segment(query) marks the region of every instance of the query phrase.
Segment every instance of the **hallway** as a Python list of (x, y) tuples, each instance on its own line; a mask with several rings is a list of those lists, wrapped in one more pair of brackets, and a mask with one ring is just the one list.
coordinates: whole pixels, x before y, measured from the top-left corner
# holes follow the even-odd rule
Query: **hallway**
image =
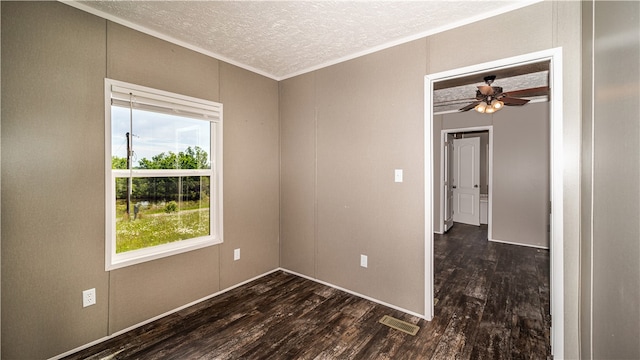
[(487, 226), (474, 226), (457, 223), (447, 234), (434, 236), (434, 292), (436, 300), (434, 321), (449, 321), (445, 334), (459, 337), (459, 344), (453, 343), (449, 346), (459, 347), (464, 350), (460, 358), (483, 359), (546, 359), (550, 354), (550, 320), (549, 265), (549, 250), (491, 242), (487, 242)]

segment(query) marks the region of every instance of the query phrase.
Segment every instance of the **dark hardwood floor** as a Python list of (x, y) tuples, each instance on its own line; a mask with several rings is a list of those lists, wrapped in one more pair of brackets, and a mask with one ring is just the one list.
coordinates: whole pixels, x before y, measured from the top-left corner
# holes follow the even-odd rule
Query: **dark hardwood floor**
[[(65, 359), (548, 359), (550, 352), (549, 276), (549, 251), (490, 242), (486, 241), (486, 226), (479, 227), (456, 224), (448, 234), (435, 237), (435, 293), (437, 300), (433, 322), (429, 322), (294, 275), (279, 271), (201, 303), (69, 356)], [(384, 314), (419, 325), (421, 329), (415, 337), (377, 323)]]

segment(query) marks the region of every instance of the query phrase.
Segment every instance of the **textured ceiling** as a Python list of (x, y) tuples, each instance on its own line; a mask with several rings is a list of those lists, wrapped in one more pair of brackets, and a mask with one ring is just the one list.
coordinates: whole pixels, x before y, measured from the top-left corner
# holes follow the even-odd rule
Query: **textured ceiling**
[(63, 1), (68, 4), (111, 20), (168, 40), (275, 79), (280, 80), (365, 54), (464, 24), (486, 18), (537, 2), (537, 0), (467, 1)]

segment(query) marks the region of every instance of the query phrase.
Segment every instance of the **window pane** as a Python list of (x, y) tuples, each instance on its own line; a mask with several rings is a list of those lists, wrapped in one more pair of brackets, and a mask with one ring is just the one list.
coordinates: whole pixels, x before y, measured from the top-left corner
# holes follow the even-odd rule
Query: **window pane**
[(116, 178), (116, 253), (124, 252), (188, 239), (210, 235), (210, 176), (186, 176), (184, 177), (141, 177), (131, 179), (131, 186), (129, 206), (129, 210), (127, 214), (127, 200), (128, 178)]
[(111, 89), (105, 95), (107, 134), (106, 169), (111, 178), (105, 185), (105, 191), (110, 199), (107, 203), (106, 253), (105, 267), (107, 271), (190, 251), (221, 243), (223, 218), (222, 202), (213, 200), (222, 197), (222, 104), (105, 78), (105, 88)]
[(116, 106), (111, 106), (111, 124), (112, 169), (126, 169), (127, 143), (127, 134), (131, 133), (132, 168), (145, 169), (210, 169), (210, 125), (209, 121), (136, 109), (133, 110), (133, 120), (132, 127), (130, 131), (130, 109)]

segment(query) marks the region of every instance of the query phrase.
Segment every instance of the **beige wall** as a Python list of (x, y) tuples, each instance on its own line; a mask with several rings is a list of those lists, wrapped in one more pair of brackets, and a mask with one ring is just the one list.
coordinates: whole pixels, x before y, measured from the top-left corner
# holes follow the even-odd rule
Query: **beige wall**
[(584, 128), (590, 131), (584, 135), (583, 229), (582, 334), (582, 353), (584, 358), (640, 359), (640, 240), (640, 152), (640, 103), (640, 2), (585, 2), (584, 7), (585, 40), (584, 97), (585, 108)]
[[(2, 338), (2, 355), (7, 359), (49, 357), (106, 335), (108, 320), (108, 296), (109, 276), (104, 270), (104, 146), (104, 106), (103, 83), (106, 69), (105, 22), (61, 4), (17, 3), (2, 2), (2, 181)], [(97, 304), (83, 311), (81, 291), (93, 287), (97, 290)]]
[[(423, 259), (423, 238), (423, 163), (421, 138), (414, 136), (423, 132), (423, 109), (414, 105), (423, 103), (423, 82), (426, 47), (424, 41), (417, 41), (281, 82), (282, 192), (281, 242), (281, 263), (283, 267), (418, 312), (422, 311), (424, 302), (423, 285), (424, 280)], [(404, 183), (393, 183), (394, 169), (404, 169)], [(368, 269), (360, 267), (360, 254), (368, 255)]]
[(494, 130), (493, 199), (492, 240), (506, 241), (549, 248), (549, 170), (550, 166), (549, 111), (548, 103), (528, 104), (528, 109), (507, 108), (494, 114)]
[[(492, 18), (280, 82), (280, 90), (282, 153), (281, 216), (281, 266), (423, 314), (424, 260), (423, 117), (424, 96), (422, 86), (424, 75), (561, 46), (563, 50), (564, 86), (564, 185), (565, 319), (565, 358), (578, 358), (578, 289), (579, 237), (580, 65), (580, 3), (544, 2)], [(479, 35), (501, 39), (501, 46), (487, 48), (483, 41), (474, 41)], [(405, 183), (393, 183), (394, 168), (404, 168)], [(369, 254), (369, 269), (359, 267), (359, 254)], [(285, 214), (296, 214), (294, 219)]]
[[(6, 358), (45, 358), (57, 355), (191, 302), (278, 267), (278, 86), (277, 82), (107, 21), (57, 2), (2, 2), (2, 210), (2, 355)], [(104, 267), (104, 77), (220, 102), (224, 104), (225, 240), (224, 244), (107, 272)], [(96, 287), (98, 304), (82, 309), (81, 291)], [(242, 260), (232, 262), (233, 248), (242, 248)]]
[(593, 22), (592, 1), (584, 1), (582, 8), (582, 37), (583, 49), (582, 66), (583, 76), (582, 80), (583, 86), (583, 92), (582, 111), (583, 115), (582, 130), (581, 188), (581, 239), (580, 270), (581, 274), (580, 289), (580, 353), (584, 359), (592, 359), (591, 352), (591, 331), (592, 323), (590, 310), (592, 285), (591, 273), (592, 269), (591, 258), (592, 249), (591, 232), (592, 196), (591, 192), (592, 186), (592, 128), (593, 130), (591, 108), (593, 93), (592, 79), (593, 43)]
[[(1, 242), (2, 235), (0, 230), (0, 280), (1, 278), (1, 256), (2, 240)], [(0, 86), (0, 108), (1, 110), (2, 96), (1, 85)], [(2, 7), (0, 5), (0, 30), (1, 28), (2, 10), (1, 12)], [(0, 191), (0, 225), (1, 223), (1, 193)], [(1, 158), (1, 151), (2, 145), (1, 136), (0, 137), (0, 160)], [(0, 190), (2, 186), (1, 183), (1, 160), (0, 163)], [(0, 110), (0, 134), (1, 134), (1, 123), (2, 113)], [(0, 328), (1, 330), (1, 300), (0, 302)], [(1, 65), (1, 45), (0, 48), (0, 69), (2, 68)], [(2, 356), (2, 350), (0, 346), (0, 359)], [(2, 78), (0, 70), (0, 85), (2, 84), (1, 78)], [(1, 345), (1, 340), (2, 336), (0, 330), (0, 343)], [(1, 298), (1, 285), (0, 287), (0, 300)], [(1, 44), (1, 39), (0, 42)]]
[[(220, 247), (220, 287), (225, 288), (279, 267), (279, 146), (278, 109), (278, 83), (263, 76), (220, 62), (220, 95), (224, 108), (224, 190), (225, 237), (224, 242)], [(233, 251), (237, 248), (241, 249), (241, 259), (233, 262)]]
[[(423, 174), (422, 140), (417, 135), (423, 132), (423, 108), (415, 104), (423, 104), (423, 82), (426, 47), (424, 41), (416, 41), (317, 71), (316, 79), (317, 135), (317, 175), (316, 199), (317, 203), (316, 278), (352, 290), (415, 312), (422, 312), (424, 305), (423, 285), (424, 281)], [(394, 183), (394, 169), (404, 169), (404, 183)], [(368, 269), (360, 267), (360, 254), (368, 256)]]
[(316, 144), (317, 140), (316, 72), (299, 76), (280, 83), (281, 171), (281, 222), (280, 265), (284, 268), (311, 277), (316, 277), (316, 211), (317, 153)]
[[(491, 240), (548, 248), (549, 244), (548, 226), (549, 222), (549, 169), (550, 165), (549, 140), (549, 103), (535, 103), (520, 107), (507, 107), (494, 114), (480, 114), (476, 112), (454, 113), (434, 116), (434, 150), (438, 148), (434, 169), (434, 189), (440, 189), (440, 166), (441, 130), (445, 130), (479, 126), (493, 126), (493, 192), (492, 201), (493, 215)], [(440, 192), (434, 191), (434, 230), (440, 229), (440, 216), (439, 212)]]

